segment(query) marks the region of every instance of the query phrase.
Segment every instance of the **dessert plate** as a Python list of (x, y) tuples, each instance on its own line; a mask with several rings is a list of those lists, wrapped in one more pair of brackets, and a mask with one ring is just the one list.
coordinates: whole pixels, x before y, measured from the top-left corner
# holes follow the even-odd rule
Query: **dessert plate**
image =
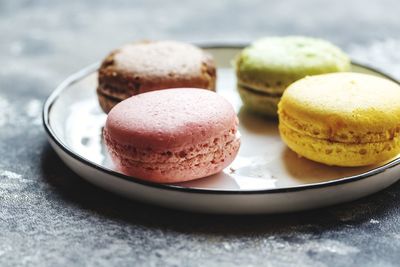
[[(66, 79), (49, 97), (45, 103), (43, 113), (43, 122), (51, 145), (66, 165), (83, 178), (100, 187), (129, 198), (168, 207), (190, 211), (233, 214), (276, 213), (305, 210), (354, 200), (378, 191), (396, 182), (400, 177), (400, 157), (376, 166), (350, 168), (332, 167), (317, 163), (298, 157), (294, 152), (290, 151), (280, 139), (276, 121), (261, 118), (253, 115), (241, 107), (241, 101), (236, 91), (234, 70), (231, 63), (237, 53), (241, 50), (242, 46), (209, 46), (205, 48), (215, 57), (218, 67), (218, 77), (217, 92), (227, 98), (234, 106), (239, 115), (242, 144), (236, 160), (221, 173), (194, 181), (170, 185), (153, 183), (127, 176), (114, 169), (104, 146), (101, 135), (106, 116), (101, 110), (98, 104), (96, 94), (98, 64), (91, 65)], [(373, 74), (394, 80), (388, 76), (368, 67), (353, 63), (353, 71)]]

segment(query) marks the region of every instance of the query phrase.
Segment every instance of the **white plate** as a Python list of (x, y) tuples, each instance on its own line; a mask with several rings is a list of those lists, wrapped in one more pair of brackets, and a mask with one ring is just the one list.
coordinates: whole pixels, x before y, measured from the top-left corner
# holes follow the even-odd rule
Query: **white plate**
[[(43, 122), (51, 144), (62, 160), (75, 172), (90, 182), (105, 189), (127, 197), (167, 207), (200, 212), (241, 214), (290, 212), (321, 207), (353, 200), (378, 191), (399, 180), (399, 158), (393, 160), (380, 166), (373, 166), (358, 168), (347, 168), (331, 167), (300, 158), (282, 143), (277, 128), (277, 122), (253, 116), (241, 108), (241, 102), (235, 87), (235, 75), (230, 63), (241, 47), (216, 46), (205, 48), (215, 56), (218, 67), (218, 77), (217, 92), (226, 97), (235, 107), (239, 115), (242, 144), (237, 158), (229, 167), (219, 174), (190, 182), (173, 185), (157, 184), (126, 176), (114, 170), (101, 139), (101, 133), (106, 117), (99, 107), (95, 91), (97, 84), (97, 64), (88, 67), (66, 79), (50, 96), (46, 101), (43, 112)], [(353, 63), (353, 71), (364, 72), (391, 78), (375, 70)]]

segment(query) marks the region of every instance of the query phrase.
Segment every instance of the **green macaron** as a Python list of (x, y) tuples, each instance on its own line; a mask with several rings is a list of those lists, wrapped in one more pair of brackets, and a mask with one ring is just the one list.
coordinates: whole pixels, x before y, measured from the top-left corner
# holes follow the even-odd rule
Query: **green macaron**
[(260, 39), (244, 49), (239, 55), (236, 60), (236, 70), (239, 93), (245, 106), (258, 113), (274, 117), (276, 116), (277, 105), (284, 90), (293, 82), (306, 76), (333, 72), (348, 71), (350, 68), (350, 61), (347, 55), (334, 45), (324, 40), (306, 37), (299, 37), (291, 36), (289, 37), (271, 37)]

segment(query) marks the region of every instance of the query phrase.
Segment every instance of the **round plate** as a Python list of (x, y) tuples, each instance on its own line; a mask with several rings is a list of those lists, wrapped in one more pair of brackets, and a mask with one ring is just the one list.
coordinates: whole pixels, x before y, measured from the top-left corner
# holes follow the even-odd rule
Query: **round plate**
[[(52, 146), (63, 161), (75, 172), (90, 182), (105, 189), (130, 198), (172, 208), (212, 213), (229, 213), (233, 214), (270, 213), (297, 211), (331, 205), (356, 199), (378, 191), (398, 181), (399, 157), (378, 166), (350, 168), (332, 167), (310, 161), (299, 157), (285, 146), (279, 136), (277, 121), (269, 120), (252, 115), (242, 108), (240, 99), (236, 91), (234, 70), (231, 62), (242, 47), (215, 46), (204, 48), (214, 56), (218, 66), (218, 75), (217, 92), (227, 98), (234, 106), (240, 119), (241, 147), (236, 160), (227, 168), (219, 174), (189, 182), (171, 185), (151, 183), (119, 173), (114, 169), (103, 144), (101, 135), (106, 116), (101, 110), (98, 104), (96, 94), (98, 64), (94, 64), (67, 78), (50, 96), (45, 103), (43, 113), (43, 123)], [(373, 74), (393, 79), (373, 69), (353, 63), (353, 71)]]

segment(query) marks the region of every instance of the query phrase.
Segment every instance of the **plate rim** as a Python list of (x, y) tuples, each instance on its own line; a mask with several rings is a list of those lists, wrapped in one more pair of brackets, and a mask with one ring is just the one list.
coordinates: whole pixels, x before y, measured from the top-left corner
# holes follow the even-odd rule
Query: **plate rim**
[[(99, 171), (120, 179), (137, 184), (150, 187), (166, 190), (178, 191), (187, 193), (208, 194), (248, 195), (262, 194), (286, 193), (325, 188), (350, 183), (366, 179), (370, 177), (384, 172), (400, 164), (400, 157), (393, 160), (383, 165), (363, 173), (345, 177), (339, 179), (333, 180), (287, 187), (264, 189), (247, 189), (243, 190), (229, 189), (221, 189), (193, 188), (170, 184), (161, 184), (152, 182), (129, 176), (107, 168), (99, 164), (95, 163), (76, 153), (60, 140), (50, 125), (49, 116), (52, 106), (59, 97), (62, 91), (77, 82), (96, 71), (100, 65), (100, 62), (96, 62), (85, 67), (69, 76), (60, 83), (45, 100), (42, 110), (42, 120), (43, 126), (48, 137), (63, 151), (71, 157), (83, 164)], [(197, 43), (195, 44), (204, 49), (242, 49), (248, 45), (248, 43)], [(371, 66), (359, 63), (351, 60), (351, 64), (378, 73), (384, 77), (400, 85), (400, 82), (391, 76)]]

